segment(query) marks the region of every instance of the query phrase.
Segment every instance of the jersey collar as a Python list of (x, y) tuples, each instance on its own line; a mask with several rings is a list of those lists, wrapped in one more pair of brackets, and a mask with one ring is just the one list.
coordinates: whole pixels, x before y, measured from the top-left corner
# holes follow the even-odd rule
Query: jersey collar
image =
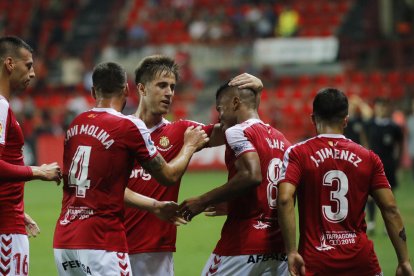
[(319, 134), (317, 137), (333, 138), (339, 138), (346, 139), (346, 137), (342, 134)]

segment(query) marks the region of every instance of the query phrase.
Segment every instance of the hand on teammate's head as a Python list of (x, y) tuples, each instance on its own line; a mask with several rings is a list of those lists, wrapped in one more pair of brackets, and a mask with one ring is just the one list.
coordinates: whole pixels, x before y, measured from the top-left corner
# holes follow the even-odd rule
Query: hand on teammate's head
[(257, 92), (261, 92), (263, 88), (263, 84), (261, 80), (258, 78), (250, 74), (246, 73), (243, 73), (235, 77), (229, 82), (229, 86), (237, 86), (239, 89), (248, 88), (255, 90)]

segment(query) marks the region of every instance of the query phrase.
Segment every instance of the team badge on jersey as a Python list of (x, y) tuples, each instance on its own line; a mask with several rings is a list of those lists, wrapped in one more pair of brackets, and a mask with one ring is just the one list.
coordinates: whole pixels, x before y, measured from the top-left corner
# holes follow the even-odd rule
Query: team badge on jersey
[(168, 137), (164, 136), (162, 136), (159, 141), (159, 143), (163, 148), (167, 148), (170, 145), (170, 141), (169, 141)]

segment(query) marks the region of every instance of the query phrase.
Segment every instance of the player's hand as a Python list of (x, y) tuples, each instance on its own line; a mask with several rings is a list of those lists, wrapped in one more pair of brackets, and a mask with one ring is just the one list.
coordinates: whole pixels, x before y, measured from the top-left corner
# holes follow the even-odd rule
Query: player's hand
[(411, 265), (409, 261), (401, 263), (399, 263), (399, 264), (396, 271), (396, 276), (413, 276), (414, 274)]
[(39, 179), (47, 181), (54, 181), (59, 185), (61, 181), (62, 177), (62, 173), (60, 168), (57, 162), (56, 162), (48, 164), (44, 164), (40, 166), (32, 166), (33, 175), (35, 179)]
[(208, 206), (204, 211), (204, 214), (207, 216), (211, 217), (220, 216), (224, 216), (228, 214), (228, 207), (227, 202), (224, 202), (220, 203)]
[(193, 147), (197, 150), (198, 150), (204, 147), (205, 145), (209, 140), (208, 136), (207, 135), (204, 130), (201, 129), (201, 126), (193, 127), (195, 126), (191, 126), (186, 129), (186, 130), (184, 134), (184, 145), (187, 146)]
[(263, 86), (263, 85), (262, 81), (258, 78), (252, 75), (247, 73), (243, 73), (235, 77), (229, 82), (229, 86), (236, 86), (241, 89), (246, 88), (250, 88), (254, 90), (258, 93), (262, 92)]
[(305, 276), (305, 264), (303, 259), (301, 255), (298, 252), (288, 253), (288, 266), (289, 272), (291, 276)]
[(187, 199), (180, 204), (179, 207), (178, 213), (187, 221), (191, 221), (193, 217), (199, 214), (205, 210), (206, 206), (199, 197), (193, 197), (195, 198), (191, 198)]
[(40, 229), (35, 221), (26, 213), (24, 213), (24, 221), (26, 230), (29, 238), (31, 237), (35, 237), (40, 233)]
[(178, 205), (176, 202), (170, 201), (158, 201), (156, 209), (155, 207), (154, 213), (158, 218), (164, 221), (167, 221), (176, 225), (177, 226), (185, 224), (187, 224), (187, 222), (184, 218), (180, 217), (177, 211), (178, 211)]

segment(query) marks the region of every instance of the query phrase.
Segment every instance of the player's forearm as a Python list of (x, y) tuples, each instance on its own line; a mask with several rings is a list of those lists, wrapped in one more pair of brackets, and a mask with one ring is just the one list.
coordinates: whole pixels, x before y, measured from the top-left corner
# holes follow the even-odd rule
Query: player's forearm
[(296, 226), (294, 206), (294, 199), (289, 197), (290, 198), (282, 198), (279, 194), (278, 203), (278, 219), (282, 234), (284, 241), (285, 247), (287, 251), (286, 253), (291, 253), (297, 251), (296, 244)]
[(408, 252), (406, 241), (407, 239), (405, 230), (401, 216), (397, 207), (395, 206), (390, 206), (381, 210), (382, 216), (383, 217), (388, 234), (396, 252), (399, 263), (403, 263), (404, 262), (409, 261), (409, 257)]
[(124, 195), (124, 203), (132, 207), (138, 208), (142, 210), (153, 212), (156, 210), (158, 201), (154, 199), (140, 194), (133, 191), (126, 187)]
[(190, 146), (183, 146), (179, 154), (172, 160), (164, 166), (164, 173), (165, 181), (161, 184), (166, 185), (173, 185), (180, 180), (186, 169), (190, 161), (192, 156), (195, 152), (197, 148)]
[(3, 181), (28, 181), (33, 179), (33, 174), (32, 170), (30, 166), (21, 166), (8, 163), (3, 160), (0, 160), (0, 179)]
[(220, 127), (220, 124), (216, 124), (210, 136), (210, 139), (208, 143), (208, 147), (214, 147), (222, 145), (224, 145), (225, 141), (225, 136), (223, 132)]
[(205, 205), (209, 205), (227, 201), (245, 192), (249, 188), (255, 187), (261, 183), (261, 179), (254, 178), (249, 172), (239, 172), (230, 179), (227, 183), (208, 192), (201, 196), (201, 200)]

